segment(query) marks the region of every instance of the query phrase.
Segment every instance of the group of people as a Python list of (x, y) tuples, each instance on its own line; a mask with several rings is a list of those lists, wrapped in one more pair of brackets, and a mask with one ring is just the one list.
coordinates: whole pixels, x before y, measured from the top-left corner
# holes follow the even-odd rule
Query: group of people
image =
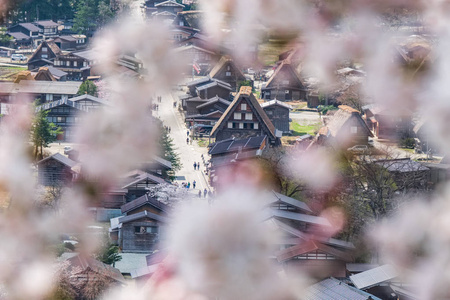
[(194, 170), (199, 170), (200, 166), (200, 162), (194, 162), (193, 166), (194, 168)]
[[(207, 195), (211, 197), (212, 195), (211, 191), (208, 191), (206, 188), (203, 190), (203, 195), (205, 199), (207, 196)], [(202, 191), (200, 190), (199, 189), (198, 196), (200, 199), (202, 196)]]
[(164, 127), (166, 131), (166, 132), (170, 133), (171, 131), (171, 127), (169, 126), (164, 126)]

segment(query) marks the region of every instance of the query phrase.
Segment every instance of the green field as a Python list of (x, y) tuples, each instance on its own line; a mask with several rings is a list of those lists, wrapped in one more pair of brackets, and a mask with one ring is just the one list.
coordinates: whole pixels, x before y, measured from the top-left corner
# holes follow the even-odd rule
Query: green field
[(14, 80), (16, 73), (20, 72), (21, 71), (27, 70), (27, 69), (26, 65), (25, 67), (5, 66), (0, 66), (0, 79), (3, 80)]
[(295, 121), (290, 123), (290, 130), (292, 131), (292, 135), (295, 136), (299, 136), (307, 134), (314, 136), (319, 129), (320, 127), (320, 123), (310, 124), (305, 125), (301, 125)]

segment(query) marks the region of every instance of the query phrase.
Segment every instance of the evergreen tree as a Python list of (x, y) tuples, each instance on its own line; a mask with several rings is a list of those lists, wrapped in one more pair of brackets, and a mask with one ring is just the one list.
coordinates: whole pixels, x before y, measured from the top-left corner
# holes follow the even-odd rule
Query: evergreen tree
[(81, 84), (79, 89), (77, 93), (77, 95), (80, 95), (89, 94), (89, 95), (97, 97), (98, 95), (97, 90), (97, 86), (92, 81), (86, 80)]
[(52, 123), (48, 121), (46, 111), (40, 110), (42, 111), (37, 112), (32, 122), (30, 133), (30, 137), (33, 144), (34, 150), (34, 158), (37, 160), (43, 158), (43, 148), (48, 147), (49, 143), (50, 143), (56, 140), (57, 135), (62, 133), (61, 128)]
[(175, 173), (180, 170), (182, 166), (179, 155), (178, 154), (174, 146), (173, 140), (169, 135), (166, 129), (161, 124), (160, 129), (161, 134), (160, 137), (160, 145), (162, 152), (162, 154), (163, 158), (171, 162), (172, 166), (172, 168), (167, 174), (172, 181), (175, 177)]

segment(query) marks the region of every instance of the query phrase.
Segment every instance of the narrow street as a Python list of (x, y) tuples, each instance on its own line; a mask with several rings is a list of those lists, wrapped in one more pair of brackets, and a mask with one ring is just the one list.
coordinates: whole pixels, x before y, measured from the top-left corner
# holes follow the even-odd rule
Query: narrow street
[[(160, 118), (163, 122), (165, 126), (169, 126), (172, 129), (170, 135), (173, 139), (175, 145), (176, 151), (180, 156), (182, 166), (181, 170), (176, 173), (177, 177), (174, 182), (181, 186), (183, 182), (187, 183), (190, 182), (191, 186), (190, 191), (197, 195), (200, 189), (202, 191), (206, 188), (209, 192), (211, 189), (207, 180), (208, 176), (204, 174), (205, 168), (201, 157), (202, 153), (207, 160), (207, 148), (198, 146), (196, 139), (191, 143), (187, 144), (186, 141), (188, 128), (185, 125), (181, 115), (175, 107), (174, 109), (173, 102), (177, 99), (171, 94), (167, 94), (162, 97), (161, 103), (155, 103), (159, 105), (158, 111), (154, 111), (154, 115)], [(200, 162), (200, 170), (194, 170), (194, 162)], [(193, 182), (196, 181), (196, 188), (193, 190)]]

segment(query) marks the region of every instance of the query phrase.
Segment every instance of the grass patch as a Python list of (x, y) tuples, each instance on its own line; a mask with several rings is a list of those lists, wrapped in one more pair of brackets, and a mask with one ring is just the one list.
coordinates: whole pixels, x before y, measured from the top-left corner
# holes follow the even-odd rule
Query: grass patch
[(284, 51), (285, 51), (286, 44), (284, 40), (270, 39), (268, 41), (260, 45), (259, 46), (258, 58), (263, 62), (265, 66), (273, 65), (274, 63), (278, 61), (278, 55)]
[(199, 138), (195, 141), (197, 141), (198, 146), (203, 147), (207, 147), (209, 144), (209, 139), (207, 138)]
[(0, 66), (0, 71), (7, 71), (11, 70), (16, 71), (20, 71), (27, 70), (27, 67), (25, 66), (21, 67), (23, 66)]
[(290, 123), (290, 129), (292, 133), (293, 136), (301, 136), (307, 134), (314, 136), (319, 129), (320, 127), (320, 123), (310, 124), (305, 125), (301, 125), (298, 123), (294, 121)]
[(260, 91), (255, 91), (254, 93), (256, 98), (259, 99), (260, 99)]
[(415, 154), (415, 150), (414, 149), (406, 148), (399, 148), (401, 149), (408, 152), (412, 154)]

